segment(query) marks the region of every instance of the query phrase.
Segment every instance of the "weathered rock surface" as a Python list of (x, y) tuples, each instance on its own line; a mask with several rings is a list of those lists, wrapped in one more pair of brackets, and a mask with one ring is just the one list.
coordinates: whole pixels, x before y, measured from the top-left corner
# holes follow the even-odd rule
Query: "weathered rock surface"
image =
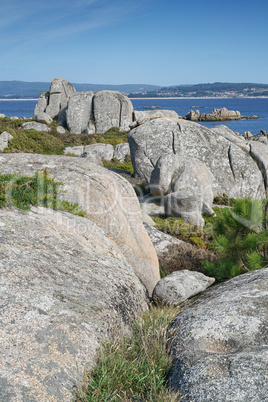
[(155, 248), (158, 257), (166, 256), (169, 254), (169, 250), (175, 246), (179, 247), (184, 242), (176, 238), (161, 231), (160, 231), (150, 224), (144, 223), (144, 225), (151, 240)]
[(48, 95), (43, 92), (40, 95), (37, 103), (34, 110), (34, 116), (38, 116), (41, 114), (39, 113), (44, 113), (48, 104)]
[(47, 132), (47, 133), (51, 132), (51, 129), (45, 124), (37, 122), (24, 122), (26, 123), (22, 123), (22, 128), (25, 129), (33, 129), (40, 132)]
[(124, 143), (116, 145), (114, 152), (114, 156), (113, 157), (117, 159), (121, 162), (124, 162), (128, 155), (129, 157), (130, 155), (130, 148), (128, 143)]
[(262, 176), (256, 164), (250, 156), (237, 145), (220, 135), (199, 124), (181, 119), (177, 120), (173, 120), (165, 118), (150, 121), (132, 130), (129, 134), (129, 140), (132, 162), (135, 174), (149, 182), (153, 171), (159, 158), (163, 153), (172, 154), (182, 154), (186, 157), (192, 157), (197, 159), (204, 163), (211, 172), (215, 178), (213, 189), (214, 195), (224, 193), (231, 197), (248, 197), (257, 198), (264, 197), (264, 186)]
[(266, 188), (268, 188), (268, 146), (258, 141), (251, 141), (249, 144), (250, 150), (250, 154), (252, 157), (256, 162), (262, 174)]
[(45, 112), (50, 115), (51, 119), (57, 116), (61, 110), (65, 108), (71, 95), (76, 92), (75, 88), (73, 87), (71, 83), (63, 79), (54, 79), (51, 83), (50, 88), (50, 92), (49, 94), (47, 108), (46, 106)]
[(133, 121), (133, 107), (131, 102), (127, 96), (115, 91), (102, 91), (96, 92), (88, 91), (76, 93), (75, 88), (68, 81), (61, 79), (54, 79), (51, 84), (49, 97), (45, 92), (41, 94), (37, 103), (34, 114), (37, 121), (41, 121), (44, 112), (52, 118), (57, 118), (58, 124), (68, 128), (69, 131), (76, 134), (87, 133), (85, 134), (104, 133), (112, 127), (117, 127), (122, 131), (129, 130), (130, 126)]
[(50, 124), (53, 120), (47, 113), (43, 112), (40, 112), (35, 115), (35, 120), (39, 122), (39, 123)]
[(99, 157), (100, 159), (104, 159), (110, 161), (113, 157), (114, 153), (114, 149), (112, 145), (111, 144), (97, 143), (96, 144), (86, 145), (84, 148), (83, 157), (86, 157), (87, 155), (91, 155)]
[(75, 388), (83, 378), (84, 370), (89, 370), (95, 361), (98, 349), (106, 339), (110, 339), (113, 333), (122, 325), (121, 331), (127, 332), (131, 321), (141, 310), (147, 310), (145, 290), (119, 249), (98, 226), (88, 219), (42, 208), (34, 208), (29, 214), (16, 210), (8, 211), (0, 208), (0, 252), (1, 290), (0, 294), (1, 306), (1, 360), (0, 389), (1, 401), (73, 401)]
[(64, 154), (67, 155), (81, 156), (83, 154), (84, 150), (84, 146), (82, 144), (81, 146), (77, 146), (67, 147), (64, 149)]
[(170, 387), (176, 390), (180, 390), (183, 401), (195, 402), (212, 401), (222, 402), (229, 401), (246, 401), (261, 402), (267, 399), (268, 383), (267, 369), (268, 361), (267, 339), (268, 272), (267, 268), (239, 276), (224, 283), (207, 290), (201, 297), (188, 308), (178, 315), (171, 328), (174, 359), (170, 377)]
[(176, 271), (166, 276), (159, 281), (156, 285), (153, 292), (153, 297), (155, 301), (159, 301), (167, 304), (178, 305), (184, 301), (202, 292), (215, 282), (215, 278), (208, 277), (203, 274), (199, 272), (184, 270), (179, 270), (181, 271)]
[(8, 146), (8, 142), (12, 140), (14, 138), (11, 134), (6, 131), (5, 131), (0, 134), (0, 152), (3, 152)]
[(199, 120), (200, 114), (199, 110), (190, 110), (184, 117), (184, 119), (193, 121), (197, 121)]
[(96, 131), (98, 133), (104, 133), (112, 127), (119, 127), (120, 131), (129, 130), (129, 126), (132, 121), (133, 107), (131, 101), (125, 96), (118, 92), (114, 91), (110, 91), (104, 90), (95, 93), (94, 98), (94, 116)]
[(6, 116), (5, 115), (1, 113), (0, 116), (0, 118), (5, 118)]
[(227, 110), (226, 108), (222, 108), (220, 109), (214, 109), (213, 112), (209, 113), (204, 113), (200, 115), (199, 120), (202, 121), (213, 121), (232, 120), (238, 120), (242, 118), (244, 118), (243, 117), (239, 111)]
[(95, 129), (93, 121), (93, 100), (94, 92), (89, 91), (87, 92), (82, 92), (74, 93), (70, 98), (68, 103), (68, 107), (66, 113), (67, 126), (69, 131), (76, 134), (86, 133), (88, 134), (95, 133)]
[(153, 119), (165, 117), (176, 119), (180, 118), (179, 117), (177, 113), (175, 111), (171, 110), (167, 110), (163, 109), (163, 110), (142, 111), (140, 111), (134, 110), (134, 121), (136, 121), (138, 125), (142, 124)]
[(188, 223), (192, 223), (204, 226), (204, 220), (201, 214), (209, 216), (213, 213), (212, 207), (213, 199), (213, 195), (212, 186), (214, 181), (214, 177), (208, 168), (201, 162), (197, 159), (193, 158), (186, 158), (180, 154), (178, 154), (174, 153), (163, 153), (158, 160), (151, 174), (150, 183), (150, 191), (153, 196), (164, 197), (165, 215), (170, 216), (175, 216), (179, 217), (184, 221)]
[(248, 144), (245, 140), (243, 136), (239, 136), (237, 135), (230, 129), (226, 126), (222, 125), (217, 125), (217, 126), (211, 129), (210, 129), (213, 133), (218, 134), (225, 138), (232, 143), (238, 146), (242, 149), (247, 152), (249, 152), (250, 148)]
[(46, 169), (58, 181), (63, 183), (62, 190), (67, 192), (61, 194), (61, 198), (73, 203), (78, 203), (85, 212), (87, 217), (98, 225), (112, 241), (116, 243), (136, 274), (145, 285), (150, 295), (155, 285), (160, 278), (157, 255), (142, 223), (140, 207), (136, 194), (128, 181), (119, 175), (97, 165), (84, 158), (78, 158), (63, 156), (59, 156), (28, 154), (2, 154), (0, 160), (0, 173), (14, 173), (31, 174)]
[(151, 216), (165, 215), (165, 211), (164, 202), (162, 197), (155, 197), (150, 194), (146, 194), (146, 195), (139, 197), (139, 199), (141, 210)]

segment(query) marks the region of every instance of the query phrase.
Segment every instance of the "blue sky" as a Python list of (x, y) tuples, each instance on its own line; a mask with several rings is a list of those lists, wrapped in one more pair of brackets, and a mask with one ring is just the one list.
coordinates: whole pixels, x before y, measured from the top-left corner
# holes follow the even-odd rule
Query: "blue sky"
[(117, 0), (0, 0), (0, 80), (51, 81), (55, 78), (64, 78), (73, 83), (124, 84), (128, 83), (161, 85), (190, 84), (220, 81), (225, 82), (245, 82), (268, 83), (268, 0), (199, 1), (161, 0)]

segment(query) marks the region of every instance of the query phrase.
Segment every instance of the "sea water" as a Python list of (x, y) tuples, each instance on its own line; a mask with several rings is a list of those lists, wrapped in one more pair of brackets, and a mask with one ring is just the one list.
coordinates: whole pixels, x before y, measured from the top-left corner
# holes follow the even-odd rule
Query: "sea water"
[[(134, 109), (141, 110), (145, 107), (159, 106), (164, 109), (174, 110), (181, 116), (185, 116), (189, 110), (198, 110), (202, 113), (210, 113), (215, 108), (219, 109), (225, 107), (229, 110), (235, 110), (240, 112), (244, 116), (250, 116), (255, 115), (260, 118), (249, 120), (245, 119), (233, 121), (217, 122), (201, 122), (199, 123), (211, 128), (222, 123), (235, 132), (238, 132), (242, 134), (246, 131), (249, 131), (253, 134), (258, 134), (262, 130), (268, 131), (268, 98), (214, 98), (210, 99), (206, 98), (179, 99), (166, 98), (148, 99), (150, 98), (136, 99), (132, 98), (131, 101), (133, 103)], [(15, 116), (22, 118), (25, 117), (29, 118), (34, 116), (34, 110), (37, 100), (0, 100), (0, 113), (4, 114), (8, 117)]]

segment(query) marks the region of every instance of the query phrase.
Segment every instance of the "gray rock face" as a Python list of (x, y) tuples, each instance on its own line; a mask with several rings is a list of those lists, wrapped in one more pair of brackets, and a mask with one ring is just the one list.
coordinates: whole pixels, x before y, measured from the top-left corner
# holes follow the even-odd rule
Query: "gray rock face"
[(176, 271), (169, 275), (161, 279), (157, 284), (153, 292), (153, 296), (154, 300), (173, 305), (178, 305), (184, 301), (202, 292), (215, 282), (215, 278), (208, 277), (203, 274), (199, 272), (184, 270)]
[(3, 152), (8, 146), (8, 142), (12, 140), (14, 138), (11, 134), (6, 131), (5, 131), (0, 134), (0, 152)]
[(100, 91), (95, 93), (94, 100), (94, 115), (96, 130), (97, 133), (104, 133), (112, 127), (119, 127), (121, 131), (128, 130), (132, 120), (133, 107), (131, 101), (125, 96), (118, 92), (112, 91)]
[(91, 133), (95, 133), (95, 130), (93, 120), (93, 100), (94, 92), (90, 91), (86, 92), (81, 92), (75, 93), (70, 97), (66, 114), (68, 130), (73, 133), (78, 134), (85, 133), (89, 134)]
[(83, 154), (84, 150), (84, 146), (82, 145), (80, 146), (66, 147), (64, 150), (64, 154), (67, 155), (71, 155), (69, 154), (76, 156), (81, 156)]
[(55, 79), (51, 82), (50, 89), (50, 94), (48, 100), (48, 104), (45, 110), (46, 113), (50, 115), (51, 119), (57, 116), (62, 109), (63, 109), (67, 106), (68, 100), (71, 95), (76, 92), (75, 88), (73, 87), (71, 83), (63, 79)]
[(61, 194), (61, 198), (73, 203), (78, 203), (85, 212), (87, 217), (98, 225), (112, 241), (116, 243), (136, 274), (145, 285), (150, 295), (155, 285), (160, 278), (157, 255), (142, 223), (140, 207), (137, 197), (131, 185), (121, 176), (83, 158), (78, 158), (63, 156), (59, 156), (28, 154), (2, 154), (0, 161), (0, 173), (19, 173), (32, 175), (37, 171), (47, 170), (56, 180), (63, 183), (62, 190), (67, 192)]
[(184, 242), (174, 237), (160, 231), (151, 225), (146, 223), (144, 223), (144, 225), (151, 240), (155, 248), (158, 257), (167, 256), (165, 255), (169, 253), (170, 248), (175, 246), (179, 247)]
[(40, 95), (40, 96), (34, 110), (34, 115), (35, 117), (39, 115), (45, 111), (48, 104), (48, 97), (43, 91)]
[(150, 191), (153, 196), (164, 197), (165, 215), (170, 216), (177, 216), (187, 223), (193, 223), (199, 225), (204, 225), (204, 220), (202, 215), (209, 215), (213, 214), (212, 206), (213, 200), (213, 195), (212, 186), (214, 181), (214, 177), (207, 167), (203, 163), (196, 159), (192, 158), (185, 158), (184, 156), (174, 153), (170, 154), (164, 153), (160, 157), (155, 166), (150, 179)]
[(184, 117), (186, 120), (197, 121), (199, 120), (200, 114), (199, 110), (190, 110)]
[(261, 172), (263, 177), (266, 189), (268, 188), (268, 149), (267, 145), (262, 143), (258, 141), (253, 141), (255, 142), (250, 142), (249, 147), (250, 145), (250, 154), (255, 161), (256, 161)]
[(104, 159), (110, 161), (113, 157), (114, 153), (114, 149), (112, 145), (111, 144), (95, 143), (97, 144), (93, 144), (85, 146), (84, 149), (83, 157), (86, 157), (87, 155), (91, 155), (99, 157), (100, 159)]
[(138, 124), (142, 124), (147, 121), (149, 121), (153, 119), (165, 117), (176, 119), (180, 118), (179, 117), (178, 115), (175, 111), (171, 110), (164, 110), (141, 111), (134, 111), (134, 119), (137, 123)]
[(218, 134), (225, 138), (232, 143), (238, 146), (242, 149), (247, 152), (249, 152), (250, 148), (248, 144), (245, 140), (243, 136), (239, 136), (237, 135), (230, 129), (226, 126), (222, 125), (217, 125), (217, 126), (211, 129), (210, 129), (213, 133)]
[(222, 402), (229, 401), (246, 401), (261, 402), (267, 399), (268, 383), (267, 370), (268, 360), (267, 339), (268, 268), (239, 276), (224, 283), (207, 290), (203, 296), (178, 315), (172, 326), (173, 338), (173, 354), (174, 358), (170, 378), (170, 386), (176, 390), (180, 390), (183, 401), (195, 402), (212, 401)]
[(35, 115), (35, 120), (40, 123), (49, 124), (53, 121), (51, 117), (46, 113), (42, 112), (40, 112)]
[(25, 129), (33, 129), (40, 132), (47, 132), (47, 133), (51, 132), (51, 130), (46, 124), (35, 122), (26, 122), (22, 124), (22, 128)]
[(134, 172), (139, 176), (150, 182), (151, 174), (158, 160), (163, 153), (172, 154), (184, 154), (186, 158), (189, 157), (196, 158), (206, 165), (215, 178), (213, 186), (213, 195), (225, 193), (231, 197), (246, 197), (259, 198), (264, 197), (264, 186), (262, 176), (256, 164), (251, 157), (238, 146), (217, 133), (214, 132), (199, 124), (181, 119), (175, 121), (165, 118), (152, 120), (132, 130), (129, 134), (129, 141)]
[(127, 143), (124, 143), (116, 145), (114, 152), (114, 156), (112, 156), (120, 161), (120, 162), (124, 162), (128, 155), (129, 157), (130, 155), (130, 151), (129, 144)]
[(70, 401), (74, 399), (75, 388), (83, 378), (84, 370), (89, 370), (95, 361), (99, 347), (116, 332), (116, 328), (126, 333), (133, 318), (141, 311), (147, 309), (145, 290), (139, 280), (115, 243), (109, 240), (103, 231), (90, 220), (65, 213), (35, 207), (30, 213), (24, 213), (17, 210), (9, 211), (0, 209), (0, 218), (1, 290), (0, 295), (1, 307), (1, 372), (0, 376), (1, 390), (1, 401)]

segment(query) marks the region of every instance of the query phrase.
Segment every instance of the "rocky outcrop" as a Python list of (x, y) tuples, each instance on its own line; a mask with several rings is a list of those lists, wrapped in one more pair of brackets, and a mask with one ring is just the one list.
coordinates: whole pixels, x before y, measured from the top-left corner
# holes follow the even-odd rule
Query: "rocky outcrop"
[(203, 274), (199, 272), (184, 270), (179, 270), (181, 271), (176, 271), (171, 274), (166, 276), (159, 281), (156, 285), (153, 292), (153, 299), (157, 302), (159, 302), (170, 305), (179, 305), (184, 301), (204, 291), (215, 282), (215, 278), (208, 277)]
[(52, 118), (57, 118), (58, 125), (66, 126), (70, 132), (77, 134), (85, 133), (87, 134), (100, 133), (104, 133), (113, 127), (117, 127), (122, 131), (128, 130), (133, 120), (133, 107), (131, 101), (124, 95), (115, 91), (103, 91), (95, 92), (89, 91), (76, 93), (75, 88), (67, 81), (61, 79), (57, 79), (51, 82), (49, 95), (42, 93), (39, 98), (34, 113), (38, 122), (44, 112)]
[(90, 156), (97, 157), (101, 160), (102, 159), (110, 161), (113, 157), (117, 159), (121, 162), (124, 162), (127, 156), (130, 156), (130, 151), (129, 144), (127, 143), (118, 144), (115, 148), (115, 150), (111, 144), (97, 143), (96, 144), (86, 145), (87, 146), (80, 145), (82, 146), (67, 147), (63, 150), (65, 155), (70, 155), (88, 157)]
[(0, 220), (1, 290), (0, 294), (1, 310), (0, 316), (1, 336), (1, 372), (0, 376), (1, 392), (1, 401), (72, 401), (76, 390), (83, 378), (85, 370), (90, 370), (96, 359), (98, 350), (104, 342), (119, 332), (123, 335), (129, 331), (132, 319), (140, 312), (147, 309), (145, 289), (115, 242), (109, 239), (102, 229), (91, 220), (62, 212), (41, 208), (33, 208), (31, 213), (0, 209)]
[(77, 134), (85, 133), (90, 134), (95, 133), (95, 129), (93, 121), (93, 102), (94, 92), (90, 91), (84, 92), (75, 93), (71, 96), (69, 100), (68, 105), (66, 112), (66, 118), (67, 126), (70, 132)]
[(143, 111), (139, 111), (135, 110), (134, 113), (134, 121), (139, 125), (151, 120), (158, 118), (166, 117), (174, 119), (178, 119), (179, 117), (177, 113), (175, 111), (171, 110), (167, 110), (163, 109), (163, 110)]
[(145, 285), (150, 295), (155, 285), (160, 278), (157, 255), (142, 223), (140, 207), (137, 197), (131, 185), (121, 176), (83, 158), (78, 158), (63, 156), (59, 156), (28, 154), (2, 154), (0, 158), (0, 173), (18, 173), (30, 175), (45, 169), (58, 181), (63, 183), (61, 198), (70, 202), (79, 204), (86, 213), (87, 218), (93, 221), (103, 230), (110, 240), (116, 244), (131, 266), (136, 274)]
[(150, 191), (153, 196), (163, 197), (166, 216), (175, 216), (188, 223), (192, 223), (203, 226), (204, 222), (202, 215), (208, 216), (213, 214), (212, 206), (213, 200), (213, 195), (212, 186), (214, 181), (214, 177), (208, 168), (201, 162), (197, 159), (193, 158), (186, 158), (180, 154), (178, 154), (174, 153), (163, 153), (158, 160), (151, 174), (150, 181)]
[(8, 149), (8, 142), (12, 140), (14, 138), (11, 134), (6, 131), (5, 131), (0, 134), (0, 152), (3, 152), (7, 147)]
[(217, 134), (225, 138), (232, 143), (238, 146), (242, 149), (247, 152), (249, 152), (250, 148), (248, 144), (245, 140), (243, 136), (239, 136), (237, 135), (230, 129), (226, 126), (222, 125), (217, 125), (217, 126), (210, 129), (213, 133)]
[(248, 153), (243, 150), (236, 144), (223, 137), (220, 133), (214, 132), (199, 124), (181, 119), (177, 120), (173, 120), (165, 118), (150, 121), (132, 130), (129, 134), (129, 140), (132, 162), (135, 174), (139, 176), (150, 183), (151, 175), (158, 161), (162, 154), (182, 154), (186, 157), (196, 158), (206, 166), (214, 176), (213, 191), (214, 195), (224, 193), (231, 197), (245, 197), (260, 198), (264, 197), (264, 186), (262, 176), (256, 164)]
[(255, 119), (259, 117), (255, 116), (256, 115), (250, 116), (242, 116), (240, 112), (238, 111), (229, 110), (224, 107), (225, 108), (215, 109), (210, 113), (204, 113), (200, 114), (199, 110), (195, 110), (195, 111), (192, 110), (187, 113), (184, 117), (184, 119), (194, 121), (226, 121), (230, 120), (251, 119)]
[(94, 122), (95, 120), (96, 133), (104, 133), (112, 127), (119, 127), (120, 131), (129, 130), (129, 126), (132, 120), (133, 107), (131, 101), (127, 97), (122, 94), (118, 92), (112, 91), (100, 91), (95, 93), (94, 100)]
[(171, 389), (180, 390), (180, 395), (183, 401), (193, 401), (197, 402), (210, 401), (224, 402), (238, 400), (260, 402), (266, 400), (268, 384), (267, 371), (268, 360), (267, 345), (267, 338), (268, 268), (241, 275), (206, 291), (203, 296), (178, 315), (171, 328), (173, 362), (169, 382)]
[(66, 107), (70, 96), (76, 92), (75, 88), (73, 87), (71, 83), (63, 79), (54, 79), (51, 83), (50, 87), (49, 96), (47, 97), (48, 103), (45, 109), (45, 111), (51, 118), (55, 118), (59, 113), (62, 110)]

